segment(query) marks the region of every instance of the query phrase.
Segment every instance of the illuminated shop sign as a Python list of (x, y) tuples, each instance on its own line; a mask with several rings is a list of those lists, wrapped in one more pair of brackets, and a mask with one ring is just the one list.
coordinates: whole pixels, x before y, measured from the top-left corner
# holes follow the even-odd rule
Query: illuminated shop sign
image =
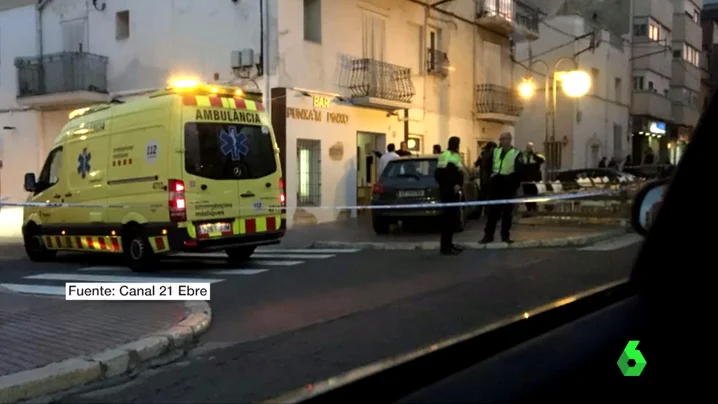
[(666, 122), (652, 121), (649, 126), (649, 130), (647, 130), (651, 133), (658, 134), (665, 134), (666, 132)]

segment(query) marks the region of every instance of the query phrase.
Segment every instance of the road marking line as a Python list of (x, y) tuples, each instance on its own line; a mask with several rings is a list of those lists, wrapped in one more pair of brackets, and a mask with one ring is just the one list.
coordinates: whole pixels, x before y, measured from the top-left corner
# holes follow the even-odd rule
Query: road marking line
[(255, 252), (268, 253), (296, 253), (319, 254), (324, 254), (347, 253), (353, 253), (360, 252), (362, 249), (339, 249), (341, 248), (333, 249), (314, 249), (310, 248), (302, 249), (280, 249), (262, 248), (258, 248)]
[(304, 261), (296, 261), (266, 260), (250, 260), (247, 262), (259, 266), (292, 266), (304, 263)]
[(588, 247), (580, 248), (579, 251), (609, 251), (621, 249), (629, 246), (643, 241), (643, 237), (639, 235), (635, 234), (628, 234), (600, 242)]
[(127, 276), (101, 275), (79, 274), (68, 273), (68, 274), (45, 273), (37, 275), (27, 276), (23, 279), (48, 280), (75, 281), (80, 282), (107, 282), (130, 283), (140, 283), (144, 282), (149, 283), (215, 283), (222, 282), (224, 279), (200, 278), (181, 278), (159, 277)]
[(61, 296), (65, 296), (65, 287), (57, 286), (38, 285), (16, 284), (0, 284), (0, 288), (5, 288), (13, 292), (19, 293), (30, 294), (42, 295)]
[[(174, 273), (176, 274), (181, 273), (209, 274), (218, 275), (224, 274), (231, 275), (252, 275), (268, 271), (270, 269), (255, 269), (251, 268), (233, 269), (203, 269), (173, 269), (163, 270), (163, 272)], [(95, 271), (100, 272), (124, 272), (131, 271), (128, 267), (108, 266), (95, 266), (93, 267), (88, 267), (80, 268), (76, 271), (85, 272)]]
[(269, 271), (266, 269), (229, 269), (227, 270), (211, 270), (206, 272), (215, 275), (224, 275), (228, 276), (237, 275), (253, 275)]
[(256, 253), (249, 257), (253, 259), (256, 258), (277, 258), (300, 259), (326, 259), (335, 256), (334, 254), (282, 254), (284, 253), (272, 254)]
[[(336, 254), (290, 254), (278, 252), (276, 253), (263, 252), (261, 253), (254, 253), (249, 259), (258, 258), (278, 258), (301, 259), (324, 259), (333, 257)], [(171, 255), (167, 258), (183, 258), (206, 259), (228, 259), (228, 256), (224, 253), (179, 253), (181, 254)]]

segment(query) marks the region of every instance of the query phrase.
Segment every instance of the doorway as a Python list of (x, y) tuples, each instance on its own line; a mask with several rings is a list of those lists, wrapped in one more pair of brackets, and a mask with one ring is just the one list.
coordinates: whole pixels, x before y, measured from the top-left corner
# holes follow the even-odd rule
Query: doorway
[[(378, 170), (378, 164), (380, 156), (386, 152), (386, 135), (381, 133), (361, 132), (357, 132), (357, 205), (369, 205), (371, 200), (372, 188), (379, 175)], [(359, 213), (369, 212), (368, 210), (364, 210)]]

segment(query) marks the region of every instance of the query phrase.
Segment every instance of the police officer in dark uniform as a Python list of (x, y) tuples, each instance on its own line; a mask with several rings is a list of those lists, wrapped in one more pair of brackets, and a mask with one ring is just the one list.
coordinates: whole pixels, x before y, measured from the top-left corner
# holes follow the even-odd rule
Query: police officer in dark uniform
[[(439, 154), (437, 166), (435, 173), (435, 178), (439, 184), (440, 196), (441, 203), (454, 203), (460, 201), (460, 193), (462, 189), (464, 180), (463, 163), (459, 152), (460, 138), (456, 137), (450, 137), (448, 144), (448, 149)], [(461, 252), (462, 249), (453, 244), (453, 234), (458, 223), (460, 211), (459, 207), (442, 207), (440, 251), (442, 255), (455, 255)]]

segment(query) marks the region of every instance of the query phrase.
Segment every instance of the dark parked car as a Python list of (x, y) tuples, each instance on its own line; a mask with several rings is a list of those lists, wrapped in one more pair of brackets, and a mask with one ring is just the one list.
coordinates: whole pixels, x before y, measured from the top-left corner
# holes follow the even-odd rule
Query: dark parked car
[[(405, 157), (389, 162), (373, 188), (371, 205), (375, 206), (388, 205), (401, 205), (435, 203), (440, 203), (438, 184), (434, 178), (434, 173), (438, 160), (436, 155), (430, 156), (413, 156)], [(389, 226), (400, 221), (405, 222), (422, 218), (437, 217), (442, 213), (440, 208), (408, 208), (404, 209), (372, 209), (372, 216), (373, 228), (377, 234), (386, 234), (389, 230)], [(466, 170), (462, 196), (462, 201), (474, 201), (478, 199), (478, 186), (473, 179), (473, 171)], [(474, 206), (461, 209), (461, 218), (458, 230), (462, 231), (465, 223), (477, 210)]]

